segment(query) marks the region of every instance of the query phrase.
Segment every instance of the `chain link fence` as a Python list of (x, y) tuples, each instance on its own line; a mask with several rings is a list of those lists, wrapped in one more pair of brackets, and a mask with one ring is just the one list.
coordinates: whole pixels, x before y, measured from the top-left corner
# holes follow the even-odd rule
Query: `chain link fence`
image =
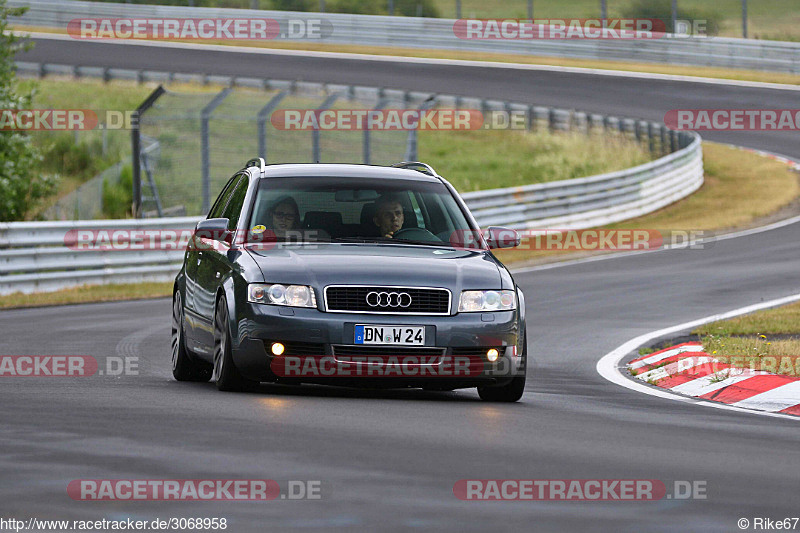
[(166, 90), (139, 119), (139, 127), (143, 138), (150, 138), (159, 149), (141, 155), (142, 213), (143, 217), (197, 215), (207, 212), (217, 193), (236, 170), (254, 156), (262, 156), (270, 163), (367, 163), (388, 165), (403, 159), (408, 146), (409, 131), (366, 131), (320, 130), (302, 131), (279, 129), (272, 119), (280, 110), (359, 109), (374, 109), (380, 106), (405, 107), (410, 103), (400, 98), (382, 95), (379, 90), (284, 82), (269, 82), (263, 90), (240, 88), (226, 88), (218, 92), (182, 93)]
[[(640, 142), (656, 159), (690, 146), (695, 136), (678, 132), (654, 122), (489, 99), (371, 87), (237, 77), (215, 77), (151, 71), (16, 62), (18, 76), (44, 76), (69, 72), (76, 77), (89, 76), (147, 82), (177, 83), (187, 93), (158, 87), (140, 108), (133, 132), (139, 147), (133, 154), (131, 185), (116, 188), (132, 191), (136, 214), (143, 218), (204, 215), (228, 178), (253, 157), (263, 156), (269, 164), (310, 162), (390, 165), (403, 160), (417, 160), (418, 129), (401, 127), (397, 129), (361, 127), (291, 129), (275, 117), (291, 111), (306, 116), (315, 116), (323, 110), (343, 111), (352, 115), (357, 111), (401, 112), (412, 109), (420, 121), (421, 111), (470, 110), (485, 127), (494, 127), (495, 117), (520, 118), (520, 130), (620, 135)], [(103, 187), (119, 182), (125, 162), (87, 182), (48, 211), (50, 219), (92, 219), (105, 212)]]

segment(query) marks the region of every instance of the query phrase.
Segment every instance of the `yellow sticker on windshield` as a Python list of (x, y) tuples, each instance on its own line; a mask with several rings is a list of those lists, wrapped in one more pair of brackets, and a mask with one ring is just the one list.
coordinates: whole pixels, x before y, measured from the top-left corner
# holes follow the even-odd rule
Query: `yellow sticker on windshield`
[(263, 233), (266, 229), (267, 228), (263, 225), (257, 225), (252, 228), (252, 233), (257, 234)]

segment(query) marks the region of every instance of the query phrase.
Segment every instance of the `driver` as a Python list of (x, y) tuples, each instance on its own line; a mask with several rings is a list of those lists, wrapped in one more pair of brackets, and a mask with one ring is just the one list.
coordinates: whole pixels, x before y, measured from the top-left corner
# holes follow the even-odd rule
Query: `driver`
[(404, 211), (400, 200), (397, 196), (387, 195), (376, 200), (376, 209), (373, 221), (379, 229), (381, 235), (386, 238), (393, 238), (394, 234), (402, 228), (404, 221)]

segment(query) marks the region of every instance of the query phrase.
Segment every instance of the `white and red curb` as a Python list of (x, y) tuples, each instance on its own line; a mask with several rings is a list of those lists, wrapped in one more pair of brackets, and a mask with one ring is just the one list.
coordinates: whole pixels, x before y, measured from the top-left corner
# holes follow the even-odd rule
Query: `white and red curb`
[(629, 361), (627, 368), (635, 378), (678, 394), (722, 403), (737, 407), (769, 412), (800, 416), (800, 378), (734, 367), (718, 360), (704, 351), (701, 343), (684, 343)]

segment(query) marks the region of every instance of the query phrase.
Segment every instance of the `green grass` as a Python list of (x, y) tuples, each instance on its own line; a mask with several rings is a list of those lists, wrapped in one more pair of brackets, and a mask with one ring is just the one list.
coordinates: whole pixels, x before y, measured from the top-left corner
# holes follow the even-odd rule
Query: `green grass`
[[(737, 368), (746, 368), (793, 376), (800, 376), (800, 302), (777, 308), (765, 310), (722, 321), (711, 323), (697, 328), (691, 332), (702, 336), (702, 343), (705, 351), (723, 363), (727, 363)], [(779, 334), (780, 338), (771, 338)]]
[[(767, 335), (732, 336), (710, 334), (702, 337), (703, 350), (721, 363), (729, 364), (736, 368), (744, 368), (752, 370), (763, 371), (797, 377), (800, 376), (800, 337), (782, 338), (774, 339)], [(769, 328), (773, 324), (767, 323), (765, 327)]]
[(720, 336), (743, 335), (800, 334), (800, 303), (796, 303), (786, 306), (757, 312), (723, 321), (711, 323), (697, 328), (691, 333), (701, 335), (716, 335)]
[(583, 177), (632, 167), (650, 161), (650, 154), (635, 142), (622, 137), (588, 136), (576, 133), (571, 134), (529, 133), (506, 131), (480, 131), (444, 132), (422, 131), (419, 136), (419, 156), (422, 161), (429, 162), (461, 192), (523, 185)]
[(94, 285), (88, 285), (55, 291), (30, 294), (15, 293), (0, 296), (0, 309), (34, 307), (83, 303), (158, 298), (171, 296), (173, 282), (153, 282), (122, 284)]
[(140, 85), (124, 81), (112, 81), (107, 83), (94, 79), (84, 79), (77, 81), (69, 79), (46, 78), (38, 81), (26, 79), (19, 80), (18, 85), (21, 90), (37, 87), (34, 99), (34, 105), (38, 108), (47, 108), (51, 107), (100, 110), (133, 110), (155, 89), (156, 85), (150, 84)]

